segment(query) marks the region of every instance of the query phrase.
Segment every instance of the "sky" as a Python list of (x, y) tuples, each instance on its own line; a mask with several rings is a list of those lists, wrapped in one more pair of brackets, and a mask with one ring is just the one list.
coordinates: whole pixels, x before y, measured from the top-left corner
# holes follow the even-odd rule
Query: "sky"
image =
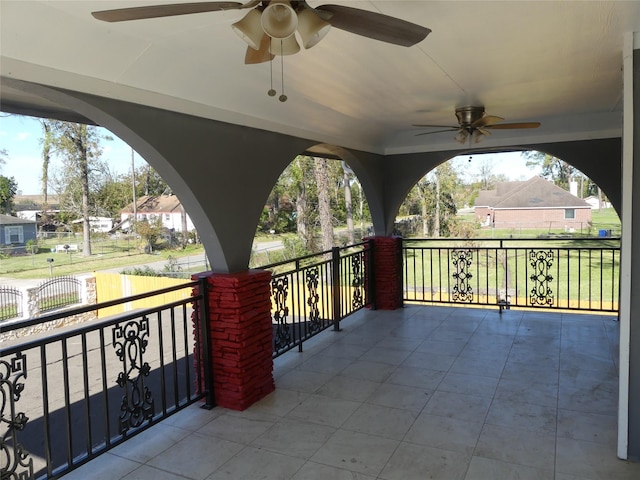
[[(39, 194), (41, 190), (40, 182), (42, 161), (41, 156), (41, 147), (42, 129), (37, 118), (0, 113), (0, 150), (6, 150), (7, 154), (5, 165), (0, 165), (0, 174), (9, 177), (14, 177), (18, 185), (19, 194)], [(535, 171), (526, 166), (526, 160), (518, 153), (495, 153), (456, 157), (455, 162), (467, 182), (478, 176), (480, 164), (489, 160), (494, 174), (504, 173), (511, 180), (526, 180), (537, 174)], [(102, 141), (103, 152), (102, 157), (109, 165), (112, 172), (119, 174), (131, 172), (131, 147), (107, 130), (100, 128), (101, 132), (114, 138), (114, 141)], [(143, 166), (147, 163), (135, 152), (134, 157), (135, 168)], [(61, 167), (60, 159), (52, 159), (51, 170)]]

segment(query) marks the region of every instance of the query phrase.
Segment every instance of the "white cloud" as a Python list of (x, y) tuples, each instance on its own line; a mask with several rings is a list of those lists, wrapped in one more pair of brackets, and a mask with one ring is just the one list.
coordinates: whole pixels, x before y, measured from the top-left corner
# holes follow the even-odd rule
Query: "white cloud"
[(16, 136), (16, 140), (19, 141), (24, 141), (30, 139), (31, 135), (31, 133), (27, 132), (19, 132)]

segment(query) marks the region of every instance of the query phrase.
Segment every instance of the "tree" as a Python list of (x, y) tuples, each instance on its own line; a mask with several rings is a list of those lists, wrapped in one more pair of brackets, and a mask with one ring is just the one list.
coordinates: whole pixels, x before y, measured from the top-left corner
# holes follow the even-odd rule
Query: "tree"
[(11, 214), (13, 207), (13, 200), (16, 194), (18, 189), (18, 185), (14, 178), (15, 177), (7, 177), (0, 174), (0, 204), (7, 215)]
[(156, 245), (158, 240), (161, 236), (162, 232), (162, 220), (160, 217), (156, 217), (150, 220), (146, 219), (137, 222), (136, 228), (136, 232), (146, 241), (147, 245), (146, 249), (147, 253), (151, 253)]
[[(10, 214), (13, 209), (13, 200), (18, 190), (18, 185), (14, 177), (7, 177), (0, 174), (0, 205), (6, 214)], [(8, 157), (8, 153), (6, 149), (0, 149), (0, 169), (5, 164)]]
[(43, 199), (42, 210), (45, 222), (48, 222), (48, 195), (49, 173), (50, 162), (53, 148), (54, 148), (50, 121), (41, 119), (40, 121), (43, 131), (43, 138), (41, 139), (42, 149), (42, 158), (41, 183), (41, 191)]
[(570, 183), (578, 171), (567, 163), (547, 153), (536, 151), (524, 151), (521, 155), (527, 159), (527, 167), (533, 166), (541, 168), (541, 176), (551, 181), (556, 185), (566, 190), (569, 190)]
[(318, 192), (318, 210), (320, 222), (322, 245), (322, 250), (330, 250), (333, 246), (334, 241), (333, 234), (333, 228), (329, 188), (329, 174), (328, 170), (327, 159), (314, 157), (315, 162), (314, 167), (314, 171)]
[(100, 136), (96, 127), (75, 123), (65, 122), (54, 120), (46, 120), (51, 136), (51, 143), (62, 157), (63, 161), (63, 169), (62, 174), (58, 179), (58, 186), (61, 198), (61, 206), (70, 212), (76, 214), (82, 218), (83, 234), (83, 255), (91, 256), (90, 227), (90, 217), (93, 212), (90, 203), (91, 187), (94, 179), (92, 174), (99, 169), (101, 151), (100, 142), (101, 138), (110, 138)]
[(457, 211), (455, 197), (457, 191), (460, 184), (458, 174), (450, 162), (446, 162), (437, 167), (419, 181), (409, 193), (399, 212), (406, 215), (420, 215), (422, 222), (422, 236), (450, 236), (455, 220), (455, 215)]

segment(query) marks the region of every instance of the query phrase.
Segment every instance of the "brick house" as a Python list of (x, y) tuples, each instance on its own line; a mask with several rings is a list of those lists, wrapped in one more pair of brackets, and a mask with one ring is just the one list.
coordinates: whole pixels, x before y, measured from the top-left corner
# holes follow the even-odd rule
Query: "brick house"
[(490, 226), (498, 228), (536, 228), (563, 229), (567, 231), (577, 231), (588, 228), (591, 223), (591, 206), (586, 202), (539, 176), (535, 176), (526, 181), (499, 182), (494, 190), (486, 190), (480, 191), (476, 200), (474, 209), (476, 218), (481, 222), (482, 226)]

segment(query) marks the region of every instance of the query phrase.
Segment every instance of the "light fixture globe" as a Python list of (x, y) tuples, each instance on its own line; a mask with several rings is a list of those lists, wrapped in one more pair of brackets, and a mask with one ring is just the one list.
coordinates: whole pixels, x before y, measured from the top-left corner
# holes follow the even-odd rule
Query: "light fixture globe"
[(270, 50), (272, 54), (277, 55), (292, 55), (300, 51), (300, 46), (297, 41), (295, 35), (292, 35), (288, 37), (283, 39), (273, 38), (270, 39), (271, 43)]
[(254, 9), (252, 9), (240, 20), (231, 26), (235, 33), (236, 33), (253, 49), (258, 50), (260, 45), (261, 40), (264, 33), (261, 22), (261, 11)]
[(298, 18), (295, 10), (291, 7), (290, 2), (286, 1), (272, 0), (262, 13), (261, 20), (262, 28), (266, 34), (275, 39), (284, 39), (291, 36), (295, 33), (298, 23)]
[(306, 8), (298, 13), (298, 33), (300, 34), (304, 48), (309, 49), (318, 43), (327, 34), (331, 27), (329, 23), (320, 18), (311, 8)]
[(461, 144), (465, 144), (468, 138), (469, 134), (465, 129), (460, 129), (457, 134), (454, 138), (457, 142)]

